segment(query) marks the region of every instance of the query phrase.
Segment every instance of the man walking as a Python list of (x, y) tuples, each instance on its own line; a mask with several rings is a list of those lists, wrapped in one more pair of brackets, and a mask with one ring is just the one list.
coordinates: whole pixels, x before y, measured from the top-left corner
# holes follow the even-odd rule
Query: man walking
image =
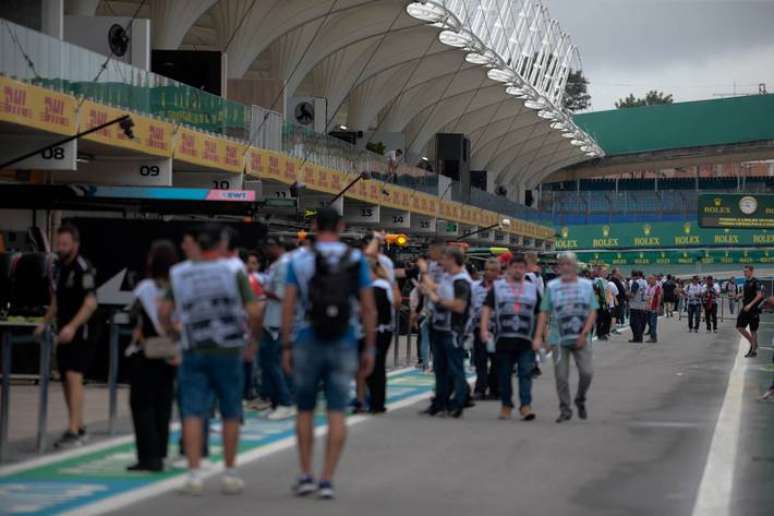
[(599, 340), (608, 340), (608, 336), (611, 324), (611, 317), (607, 299), (608, 297), (608, 283), (606, 279), (605, 269), (602, 266), (596, 265), (592, 272), (593, 277), (592, 282), (598, 305), (596, 323), (596, 333)]
[(758, 345), (757, 338), (757, 331), (759, 327), (759, 306), (764, 297), (762, 284), (758, 279), (754, 277), (754, 267), (751, 265), (745, 265), (744, 270), (745, 281), (742, 290), (742, 302), (736, 324), (737, 331), (750, 342), (750, 347), (745, 357), (756, 357)]
[[(615, 268), (612, 271), (610, 281), (611, 289), (618, 293), (616, 293), (616, 304), (614, 312), (614, 323), (611, 332), (616, 335), (621, 334), (617, 326), (625, 324), (626, 307), (627, 297), (625, 282), (623, 281), (623, 277), (619, 269)], [(614, 284), (615, 289), (612, 288)]]
[(95, 271), (87, 260), (80, 255), (80, 236), (76, 227), (64, 224), (57, 230), (56, 245), (57, 259), (54, 270), (54, 288), (44, 320), (36, 330), (37, 335), (42, 334), (48, 324), (55, 321), (58, 332), (56, 338), (56, 354), (58, 367), (63, 384), (63, 391), (68, 413), (68, 422), (67, 431), (53, 444), (57, 448), (65, 448), (83, 445), (87, 437), (83, 417), (84, 392), (83, 383), (84, 375), (91, 365), (95, 350), (89, 339), (88, 330), (88, 322), (97, 307), (97, 301), (95, 293)]
[(642, 277), (642, 273), (638, 271), (632, 271), (632, 282), (629, 294), (630, 322), (633, 338), (628, 342), (633, 343), (642, 343), (646, 323), (648, 307), (646, 297), (647, 284)]
[(701, 316), (701, 301), (704, 290), (701, 284), (700, 285), (698, 276), (693, 276), (690, 284), (685, 289), (685, 296), (687, 305), (689, 332), (698, 332)]
[(285, 282), (289, 260), (289, 255), (285, 253), (285, 248), (282, 242), (270, 237), (265, 244), (265, 253), (271, 263), (265, 275), (264, 290), (266, 298), (266, 309), (263, 321), (263, 329), (259, 352), (259, 361), (264, 392), (271, 403), (272, 410), (266, 417), (271, 420), (280, 420), (295, 416), (296, 412), (293, 407), (288, 383), (281, 365), (281, 345), (279, 335), (281, 325), (282, 305), (285, 289)]
[(490, 321), (494, 322), (496, 329), (496, 348), (502, 406), (499, 419), (510, 419), (513, 407), (512, 394), (512, 379), (514, 366), (517, 366), (520, 404), (519, 412), (523, 420), (530, 421), (535, 418), (532, 408), (532, 371), (535, 360), (535, 352), (533, 338), (536, 315), (539, 309), (540, 296), (536, 282), (525, 281), (526, 262), (523, 255), (517, 254), (512, 257), (505, 278), (497, 280), (487, 294), (481, 314), (480, 341), (487, 342), (494, 338), (490, 330), (491, 326)]
[(650, 338), (648, 342), (655, 343), (657, 342), (657, 328), (659, 309), (661, 305), (662, 293), (662, 287), (658, 283), (655, 276), (651, 274), (647, 279), (648, 286), (646, 291), (647, 309), (647, 313), (649, 325), (649, 332)]
[[(473, 314), (474, 347), (473, 352), (477, 378), (474, 389), (474, 399), (481, 400), (487, 399), (487, 390), (491, 399), (497, 399), (499, 395), (498, 375), (495, 354), (487, 349), (487, 340), (482, 338), (481, 324), (482, 320), (482, 310), (486, 298), (496, 280), (500, 277), (500, 264), (496, 259), (491, 258), (486, 261), (484, 268), (483, 278), (473, 284), (472, 308)], [(491, 319), (487, 319), (494, 323)]]
[(725, 284), (724, 291), (728, 299), (729, 308), (729, 312), (732, 316), (734, 314), (738, 297), (738, 288), (735, 277), (733, 275)]
[(712, 332), (717, 333), (717, 321), (718, 301), (720, 298), (720, 289), (718, 285), (714, 283), (714, 280), (712, 276), (708, 276), (706, 285), (704, 286), (702, 298), (702, 303), (705, 315), (706, 328), (707, 332), (714, 331)]
[(663, 293), (664, 311), (666, 317), (673, 317), (673, 314), (676, 302), (676, 288), (677, 286), (672, 275), (670, 273), (667, 277), (662, 286)]
[(560, 423), (570, 420), (572, 416), (571, 399), (569, 384), (569, 362), (571, 355), (576, 363), (579, 375), (579, 382), (575, 399), (575, 403), (580, 419), (587, 419), (586, 396), (593, 377), (591, 342), (591, 334), (596, 319), (597, 301), (591, 281), (577, 276), (577, 258), (573, 252), (563, 252), (558, 257), (561, 276), (548, 283), (542, 301), (533, 345), (533, 349), (538, 349), (543, 345), (547, 322), (550, 320), (551, 328), (548, 334), (548, 343), (553, 349), (557, 393), (559, 398), (560, 414), (555, 422)]
[[(202, 447), (203, 422), (209, 417), (213, 394), (216, 398), (223, 423), (223, 450), (225, 466), (222, 489), (225, 494), (236, 494), (242, 491), (244, 483), (235, 470), (240, 424), (242, 416), (243, 361), (253, 361), (257, 349), (254, 343), (246, 343), (247, 330), (257, 336), (261, 328), (262, 304), (256, 300), (244, 269), (237, 269), (225, 258), (229, 236), (220, 225), (208, 224), (198, 232), (196, 240), (201, 252), (200, 259), (183, 262), (173, 267), (170, 272), (170, 290), (159, 308), (159, 319), (169, 334), (180, 334), (183, 352), (178, 377), (185, 452), (188, 462), (189, 474), (182, 492), (199, 496), (203, 491), (203, 480), (200, 470)], [(172, 321), (173, 310), (179, 321), (179, 326)]]
[[(293, 372), (298, 414), (296, 428), (301, 473), (293, 489), (297, 496), (306, 496), (316, 491), (321, 499), (334, 499), (333, 477), (346, 440), (346, 412), (350, 399), (350, 385), (358, 370), (358, 342), (356, 334), (356, 320), (359, 313), (362, 320), (365, 343), (364, 349), (359, 358), (361, 374), (366, 378), (374, 368), (376, 315), (369, 265), (361, 252), (350, 248), (338, 239), (345, 226), (338, 212), (328, 207), (319, 209), (312, 227), (316, 237), (313, 246), (295, 252), (289, 261), (282, 310), (283, 365), (288, 373)], [(319, 484), (312, 477), (312, 456), (314, 437), (314, 415), (320, 383), (325, 394), (328, 425), (325, 459)]]
[[(471, 313), (471, 294), (472, 282), (464, 266), (464, 256), (460, 248), (448, 247), (443, 254), (442, 265), (445, 273), (439, 285), (425, 285), (425, 293), (432, 302), (432, 329), (431, 338), (433, 342), (435, 380), (435, 399), (428, 414), (434, 415), (448, 411), (449, 415), (455, 418), (461, 417), (464, 409), (468, 387), (465, 376), (464, 365), (464, 340), (471, 330), (469, 325)], [(453, 398), (449, 389), (453, 388)]]

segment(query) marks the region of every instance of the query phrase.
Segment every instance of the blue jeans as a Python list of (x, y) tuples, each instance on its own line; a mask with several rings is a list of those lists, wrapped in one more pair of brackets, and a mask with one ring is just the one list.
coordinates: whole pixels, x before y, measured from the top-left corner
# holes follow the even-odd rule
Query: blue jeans
[[(431, 339), (433, 345), (435, 384), (436, 395), (434, 403), (437, 410), (454, 410), (463, 408), (467, 394), (467, 386), (464, 368), (464, 350), (461, 342), (456, 342), (457, 340), (451, 332), (444, 332), (432, 330)], [(454, 396), (451, 400), (452, 390), (454, 391)]]
[(426, 317), (420, 325), (420, 359), (425, 367), (429, 367), (430, 359), (431, 342), (430, 335), (430, 327), (429, 318)]
[(184, 352), (178, 375), (181, 415), (183, 419), (188, 417), (209, 418), (213, 396), (217, 399), (220, 412), (223, 420), (239, 420), (242, 414), (243, 370), (241, 350), (219, 351), (217, 352), (195, 351)]
[(290, 392), (284, 372), (281, 366), (281, 345), (278, 338), (273, 338), (272, 334), (263, 329), (263, 336), (260, 344), (259, 357), (259, 362), (261, 370), (263, 390), (266, 396), (271, 402), (273, 406), (289, 406), (292, 404)]
[(649, 334), (652, 340), (657, 340), (657, 333), (658, 311), (648, 311), (649, 325)]
[(698, 330), (700, 322), (701, 316), (701, 306), (698, 304), (690, 304), (690, 302), (687, 306), (688, 311), (688, 315), (689, 329), (693, 329)]
[(532, 401), (531, 388), (532, 390), (532, 374), (535, 362), (535, 353), (530, 349), (518, 350), (499, 351), (497, 353), (497, 359), (502, 406), (514, 408), (512, 397), (512, 377), (514, 365), (518, 365), (518, 377), (520, 406), (526, 406), (531, 405)]
[(293, 348), (294, 380), (298, 410), (304, 413), (315, 410), (319, 385), (323, 384), (328, 412), (343, 412), (348, 407), (350, 399), (350, 387), (358, 369), (358, 359), (357, 344), (351, 335), (345, 336), (335, 341), (318, 341), (310, 328), (299, 331)]

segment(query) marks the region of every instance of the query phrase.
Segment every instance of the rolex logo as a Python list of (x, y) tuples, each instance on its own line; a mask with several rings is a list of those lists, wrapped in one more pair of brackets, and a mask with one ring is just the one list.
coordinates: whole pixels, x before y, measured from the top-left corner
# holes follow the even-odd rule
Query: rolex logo
[(649, 236), (652, 230), (652, 228), (650, 224), (647, 224), (643, 226), (643, 231), (646, 236)]
[(714, 206), (719, 207), (722, 205), (722, 201), (721, 198), (717, 198), (717, 197), (713, 199)]
[(608, 225), (604, 225), (602, 228), (602, 233), (604, 237), (608, 237), (610, 231), (610, 227)]
[(683, 230), (686, 235), (691, 233), (691, 224), (690, 222), (686, 222), (683, 226)]
[(662, 252), (660, 253), (662, 258), (665, 258), (666, 257), (666, 253), (664, 251), (660, 251)]
[(639, 256), (641, 259), (644, 258), (644, 254), (645, 253), (641, 252), (640, 251)]
[(728, 228), (724, 228), (724, 233), (728, 234), (730, 231), (730, 229)]
[(621, 252), (617, 253), (617, 258), (620, 259), (622, 258), (622, 254), (620, 253)]
[(569, 228), (565, 226), (566, 227), (562, 227), (560, 231), (562, 238), (566, 239), (569, 235)]

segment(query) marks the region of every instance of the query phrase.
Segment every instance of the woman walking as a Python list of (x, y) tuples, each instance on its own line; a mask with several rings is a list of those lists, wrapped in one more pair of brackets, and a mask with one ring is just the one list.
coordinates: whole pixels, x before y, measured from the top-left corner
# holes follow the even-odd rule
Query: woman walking
[(393, 309), (398, 307), (400, 300), (395, 300), (392, 286), (389, 281), (387, 271), (375, 260), (371, 265), (374, 295), (377, 312), (377, 339), (375, 365), (373, 371), (367, 380), (370, 397), (370, 414), (381, 414), (386, 412), (385, 402), (386, 396), (386, 358), (393, 336)]
[(163, 296), (169, 286), (169, 270), (179, 260), (174, 245), (168, 241), (157, 241), (152, 244), (147, 262), (146, 279), (141, 282), (134, 291), (136, 299), (133, 310), (136, 320), (132, 348), (135, 352), (129, 357), (130, 383), (130, 405), (136, 440), (137, 463), (126, 468), (131, 471), (163, 471), (169, 437), (169, 427), (174, 396), (175, 358), (170, 356), (173, 345), (166, 338), (158, 319), (158, 302)]

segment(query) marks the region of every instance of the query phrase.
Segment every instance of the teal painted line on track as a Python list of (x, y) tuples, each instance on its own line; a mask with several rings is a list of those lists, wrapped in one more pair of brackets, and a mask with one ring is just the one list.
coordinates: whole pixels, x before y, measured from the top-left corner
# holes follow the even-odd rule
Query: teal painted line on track
[[(126, 471), (126, 466), (136, 461), (134, 442), (123, 442), (100, 449), (89, 451), (89, 447), (84, 448), (82, 453), (41, 464), (33, 461), (27, 469), (22, 465), (12, 473), (0, 477), (0, 514), (15, 514), (36, 515), (75, 511), (82, 507), (155, 484), (184, 474), (186, 469), (173, 469), (160, 473), (131, 473)], [(241, 433), (240, 454), (251, 452), (294, 436), (294, 419), (279, 421), (270, 421), (251, 411), (246, 411)], [(411, 397), (429, 393), (433, 387), (433, 376), (413, 370), (407, 370), (388, 377), (388, 406)], [(222, 452), (219, 421), (211, 423), (210, 443), (210, 459), (216, 463), (222, 461)], [(323, 407), (318, 407), (315, 423), (318, 428), (326, 424)], [(180, 433), (176, 430), (170, 433), (169, 451), (176, 449)]]

